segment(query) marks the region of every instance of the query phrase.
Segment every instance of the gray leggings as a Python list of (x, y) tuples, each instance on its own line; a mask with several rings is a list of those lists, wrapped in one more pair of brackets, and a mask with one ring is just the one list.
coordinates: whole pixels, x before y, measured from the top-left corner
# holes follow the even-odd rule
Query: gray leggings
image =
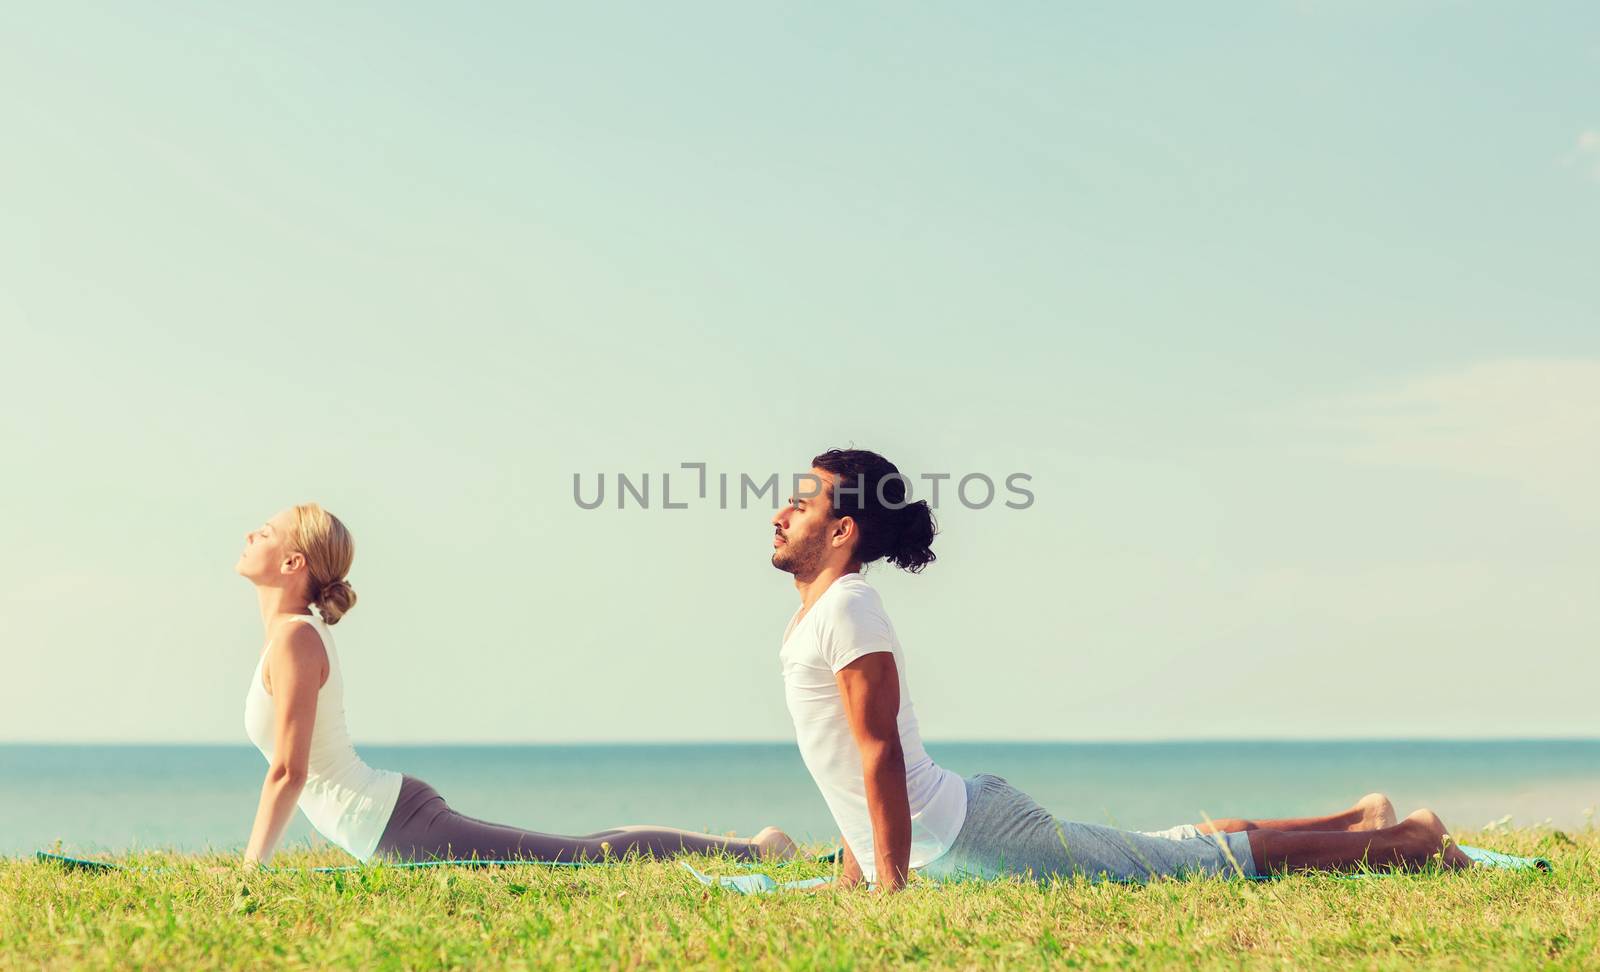
[(1188, 824), (1158, 833), (1130, 832), (1099, 825), (1059, 820), (1003, 779), (986, 773), (966, 779), (967, 809), (965, 821), (949, 849), (920, 870), (926, 876), (941, 880), (957, 880), (972, 877), (991, 878), (1006, 874), (1031, 874), (1035, 879), (1081, 875), (1091, 880), (1145, 881), (1158, 876), (1192, 874), (1252, 876), (1257, 873), (1247, 833), (1202, 834)]
[(550, 835), (487, 822), (456, 813), (429, 784), (409, 776), (403, 776), (399, 797), (373, 856), (382, 858), (408, 860), (498, 860), (585, 861), (636, 854), (653, 857), (665, 857), (681, 853), (724, 852), (739, 858), (754, 859), (759, 850), (752, 842), (660, 827), (620, 827), (581, 836)]

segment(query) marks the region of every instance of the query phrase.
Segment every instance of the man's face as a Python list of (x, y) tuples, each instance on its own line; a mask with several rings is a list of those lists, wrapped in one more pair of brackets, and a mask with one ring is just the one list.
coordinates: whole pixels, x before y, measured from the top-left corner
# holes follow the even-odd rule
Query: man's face
[(834, 545), (833, 540), (839, 521), (832, 515), (831, 500), (834, 474), (813, 467), (809, 483), (803, 476), (796, 494), (770, 520), (774, 527), (772, 563), (774, 567), (802, 578), (813, 576), (821, 569)]

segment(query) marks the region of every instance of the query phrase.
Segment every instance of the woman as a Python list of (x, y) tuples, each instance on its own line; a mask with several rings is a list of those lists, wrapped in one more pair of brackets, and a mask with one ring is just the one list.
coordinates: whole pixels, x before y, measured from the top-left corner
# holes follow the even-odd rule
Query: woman
[(422, 780), (365, 765), (354, 751), (344, 722), (342, 670), (330, 630), (357, 601), (346, 576), (353, 559), (353, 540), (343, 523), (314, 503), (286, 509), (249, 534), (235, 570), (256, 586), (267, 641), (245, 699), (245, 728), (269, 765), (244, 860), (262, 865), (270, 859), (297, 804), (320, 833), (362, 861), (372, 858), (579, 861), (631, 854), (666, 856), (682, 852), (725, 852), (740, 858), (785, 858), (793, 856), (794, 844), (783, 832), (770, 826), (752, 839), (725, 838), (662, 827), (620, 827), (583, 836), (558, 836), (491, 824), (459, 814)]

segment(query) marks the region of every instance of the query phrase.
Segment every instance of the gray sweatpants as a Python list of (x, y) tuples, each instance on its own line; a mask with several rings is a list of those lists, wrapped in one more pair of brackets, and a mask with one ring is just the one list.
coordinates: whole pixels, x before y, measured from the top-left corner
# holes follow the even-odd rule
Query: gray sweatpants
[(967, 818), (949, 850), (919, 870), (923, 875), (941, 880), (1021, 874), (1043, 879), (1056, 875), (1140, 882), (1162, 875), (1205, 874), (1256, 874), (1253, 857), (1246, 833), (1201, 834), (1190, 824), (1159, 833), (1132, 832), (1099, 825), (1059, 820), (1000, 777), (982, 774), (967, 779)]
[(662, 857), (683, 853), (724, 852), (740, 858), (757, 858), (759, 849), (747, 841), (660, 827), (620, 827), (580, 836), (553, 835), (485, 822), (456, 812), (428, 783), (403, 775), (398, 800), (375, 852), (374, 857), (405, 860), (508, 860), (583, 861), (635, 855)]

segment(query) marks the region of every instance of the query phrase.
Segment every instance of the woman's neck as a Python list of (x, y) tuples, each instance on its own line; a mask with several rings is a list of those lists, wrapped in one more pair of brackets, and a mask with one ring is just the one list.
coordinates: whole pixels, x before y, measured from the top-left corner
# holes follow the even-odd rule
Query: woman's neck
[(309, 601), (303, 596), (280, 588), (266, 587), (257, 588), (263, 628), (270, 630), (274, 618), (282, 615), (291, 614), (307, 615), (311, 613)]

